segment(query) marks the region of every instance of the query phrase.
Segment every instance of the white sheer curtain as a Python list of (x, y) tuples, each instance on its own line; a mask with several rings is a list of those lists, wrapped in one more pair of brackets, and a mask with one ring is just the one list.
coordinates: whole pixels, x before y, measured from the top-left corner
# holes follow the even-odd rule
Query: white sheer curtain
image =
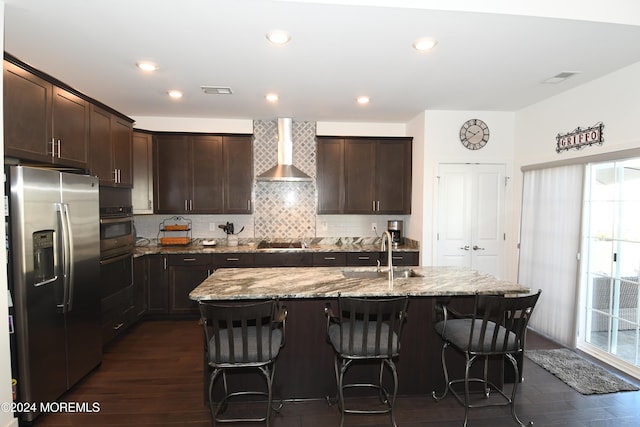
[(579, 266), (577, 257), (579, 250), (581, 214), (583, 191), (583, 165), (572, 165), (525, 171), (524, 176), (520, 244), (519, 269), (519, 282), (535, 291), (542, 288), (542, 294), (530, 323), (531, 328), (556, 340), (566, 346), (574, 348), (576, 340), (576, 321), (578, 276)]

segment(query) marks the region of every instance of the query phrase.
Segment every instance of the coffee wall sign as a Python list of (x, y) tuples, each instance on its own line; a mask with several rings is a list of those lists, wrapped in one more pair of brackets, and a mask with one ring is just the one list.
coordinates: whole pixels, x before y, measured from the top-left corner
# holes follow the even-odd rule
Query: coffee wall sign
[(580, 149), (586, 146), (598, 145), (602, 145), (604, 140), (603, 137), (603, 132), (604, 124), (600, 122), (593, 126), (585, 129), (578, 127), (574, 130), (565, 134), (558, 134), (556, 138), (557, 141), (556, 152), (566, 151), (572, 149)]

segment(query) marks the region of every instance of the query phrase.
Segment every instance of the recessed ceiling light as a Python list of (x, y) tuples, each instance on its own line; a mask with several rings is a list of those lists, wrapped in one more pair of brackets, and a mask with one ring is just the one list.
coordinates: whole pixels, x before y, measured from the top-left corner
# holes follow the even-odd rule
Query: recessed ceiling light
[(138, 62), (136, 65), (138, 68), (144, 71), (149, 72), (157, 71), (159, 68), (156, 64), (149, 62)]
[(171, 98), (178, 99), (183, 97), (183, 92), (182, 92), (178, 90), (170, 90), (166, 92)]
[(288, 32), (279, 30), (275, 30), (270, 32), (266, 34), (266, 37), (271, 43), (276, 44), (284, 44), (288, 43), (291, 39), (291, 35)]
[(437, 44), (437, 40), (427, 37), (425, 38), (420, 38), (415, 40), (412, 45), (415, 50), (423, 52), (423, 51), (427, 51), (434, 48)]
[(365, 105), (363, 104), (367, 104), (370, 102), (370, 98), (367, 96), (360, 96), (356, 98), (356, 101), (360, 104)]
[(277, 102), (279, 99), (278, 95), (273, 93), (272, 93), (265, 95), (266, 100), (270, 102)]

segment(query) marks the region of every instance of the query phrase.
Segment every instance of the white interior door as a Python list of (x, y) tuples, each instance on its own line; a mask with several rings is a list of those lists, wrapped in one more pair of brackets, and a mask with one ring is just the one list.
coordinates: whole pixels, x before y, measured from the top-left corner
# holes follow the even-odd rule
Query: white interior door
[(440, 164), (439, 169), (437, 219), (437, 264), (443, 266), (457, 266), (468, 267), (500, 277), (503, 273), (503, 259), (505, 235), (503, 222), (504, 216), (504, 198), (506, 186), (505, 165), (499, 164)]

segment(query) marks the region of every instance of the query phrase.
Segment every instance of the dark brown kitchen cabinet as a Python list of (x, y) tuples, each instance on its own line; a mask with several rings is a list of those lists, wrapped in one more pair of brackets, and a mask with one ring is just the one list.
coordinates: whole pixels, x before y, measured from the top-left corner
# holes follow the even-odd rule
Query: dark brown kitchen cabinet
[(168, 255), (148, 255), (144, 257), (147, 263), (148, 274), (146, 283), (147, 307), (147, 314), (153, 315), (162, 314), (168, 314), (169, 310), (169, 292), (168, 269)]
[(317, 163), (318, 201), (318, 214), (409, 214), (411, 210), (411, 184), (412, 138), (391, 138), (357, 137), (352, 138), (318, 137)]
[(215, 269), (222, 268), (232, 268), (237, 267), (239, 268), (254, 267), (254, 253), (218, 253), (213, 255), (213, 264)]
[(236, 136), (224, 136), (223, 139), (224, 175), (224, 204), (223, 209), (226, 214), (246, 214), (252, 212), (253, 163), (253, 156), (252, 137), (248, 135)]
[(153, 156), (152, 133), (134, 130), (132, 140), (133, 148), (132, 152), (133, 172), (132, 205), (134, 214), (149, 214), (153, 213)]
[(23, 68), (4, 60), (4, 132), (5, 156), (55, 165), (87, 169), (88, 163), (89, 102), (70, 92), (57, 86)]
[(146, 313), (147, 303), (147, 297), (146, 293), (147, 289), (146, 283), (148, 282), (149, 274), (149, 264), (146, 257), (137, 257), (133, 259), (133, 291), (134, 315), (136, 320), (141, 318)]
[(317, 176), (316, 180), (318, 192), (318, 213), (325, 214), (341, 214), (344, 210), (344, 198), (345, 194), (344, 183), (344, 139), (340, 138), (319, 139), (317, 145)]
[(320, 266), (328, 267), (333, 266), (347, 266), (347, 258), (346, 253), (340, 252), (321, 252), (319, 253), (313, 253), (312, 255), (313, 267)]
[(100, 185), (115, 187), (131, 188), (133, 184), (132, 151), (132, 123), (117, 116), (95, 105), (92, 105), (90, 119), (90, 142), (91, 160), (90, 169), (92, 174), (98, 176)]
[(380, 260), (380, 252), (355, 252), (351, 253), (346, 253), (346, 261), (348, 266), (376, 266), (378, 261)]
[(164, 135), (156, 135), (154, 142), (154, 212), (159, 213), (198, 213), (207, 214), (223, 213), (222, 187), (223, 169), (222, 144), (222, 137), (218, 136)]
[(266, 253), (256, 253), (254, 256), (254, 266), (263, 268), (266, 267), (311, 267), (313, 264), (312, 253), (308, 252), (297, 252), (294, 251), (290, 252)]
[(154, 211), (158, 213), (244, 214), (253, 212), (251, 199), (253, 178), (252, 153), (252, 141), (250, 136), (179, 134), (155, 135), (154, 146)]
[(189, 293), (210, 275), (213, 271), (212, 256), (209, 254), (186, 254), (182, 255), (169, 255), (169, 314), (197, 314), (199, 310), (197, 302), (189, 299)]

